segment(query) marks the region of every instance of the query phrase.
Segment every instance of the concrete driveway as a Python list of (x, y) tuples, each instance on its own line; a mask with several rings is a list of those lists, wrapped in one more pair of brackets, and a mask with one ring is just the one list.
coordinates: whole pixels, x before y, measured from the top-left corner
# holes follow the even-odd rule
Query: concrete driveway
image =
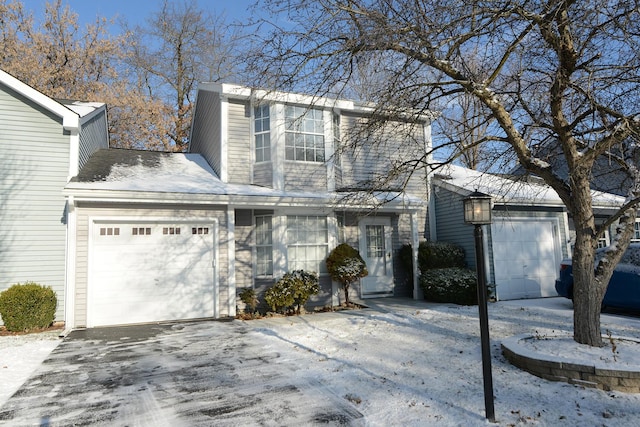
[(280, 354), (246, 323), (238, 321), (204, 321), (199, 322), (105, 328), (71, 332), (40, 368), (0, 410), (0, 424), (13, 425), (63, 426), (74, 425), (165, 426), (298, 425), (364, 425), (362, 415), (348, 402), (309, 380), (301, 381)]

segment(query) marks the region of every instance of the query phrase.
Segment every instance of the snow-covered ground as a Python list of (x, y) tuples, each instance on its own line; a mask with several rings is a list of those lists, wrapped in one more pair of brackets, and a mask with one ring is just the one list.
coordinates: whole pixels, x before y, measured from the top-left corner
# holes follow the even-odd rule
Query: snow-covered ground
[[(245, 322), (250, 340), (266, 352), (278, 352), (277, 362), (268, 369), (286, 368), (295, 382), (310, 384), (347, 401), (364, 416), (364, 426), (412, 426), (433, 425), (454, 426), (485, 425), (483, 391), (477, 307), (422, 303), (411, 305), (389, 300), (380, 304), (372, 303), (374, 309), (335, 314), (316, 314), (298, 317), (265, 319)], [(561, 298), (540, 299), (491, 303), (489, 309), (495, 403), (497, 425), (640, 426), (640, 394), (601, 391), (563, 383), (545, 381), (511, 366), (500, 353), (500, 342), (505, 338), (525, 333), (543, 337), (570, 331), (572, 324), (571, 302)], [(23, 337), (0, 337), (0, 407), (58, 343), (53, 335), (42, 339)], [(602, 333), (640, 339), (640, 318), (605, 314), (602, 318)], [(611, 347), (602, 348), (600, 353), (589, 350), (584, 357), (608, 361), (614, 366), (619, 361), (627, 367), (636, 363), (640, 366), (640, 351), (620, 344), (620, 357), (612, 358)], [(553, 343), (545, 352), (563, 357), (571, 357), (576, 351), (575, 343), (568, 339), (566, 347)], [(536, 345), (542, 346), (551, 340), (536, 340)]]

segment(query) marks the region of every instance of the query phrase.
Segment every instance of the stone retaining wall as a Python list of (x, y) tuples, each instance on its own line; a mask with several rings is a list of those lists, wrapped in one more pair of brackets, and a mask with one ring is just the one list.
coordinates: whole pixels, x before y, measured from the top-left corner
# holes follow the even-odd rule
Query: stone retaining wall
[(575, 363), (545, 355), (536, 353), (519, 344), (521, 340), (537, 338), (531, 336), (521, 336), (510, 338), (502, 342), (502, 353), (510, 363), (532, 374), (547, 380), (567, 382), (573, 384), (609, 391), (614, 390), (623, 392), (640, 393), (640, 369), (612, 369), (608, 366), (600, 366), (596, 363), (587, 365)]

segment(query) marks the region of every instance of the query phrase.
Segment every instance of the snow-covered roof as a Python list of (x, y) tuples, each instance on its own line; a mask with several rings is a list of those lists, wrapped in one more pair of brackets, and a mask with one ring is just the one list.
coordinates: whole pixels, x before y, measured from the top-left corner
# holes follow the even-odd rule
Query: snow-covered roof
[(342, 194), (313, 191), (284, 191), (253, 185), (224, 183), (216, 174), (207, 162), (200, 154), (186, 153), (167, 153), (137, 150), (103, 149), (94, 153), (78, 175), (71, 180), (64, 189), (66, 194), (95, 200), (133, 198), (140, 201), (214, 203), (252, 204), (257, 205), (266, 204), (282, 206), (296, 206), (300, 205), (321, 206), (332, 203), (349, 208), (363, 207), (363, 204), (378, 204), (385, 203), (386, 208), (395, 209), (401, 208), (413, 209), (424, 204), (422, 200), (401, 194), (392, 194), (388, 192), (378, 194), (365, 203), (363, 198), (351, 198), (348, 203)]
[[(563, 202), (555, 191), (546, 184), (509, 179), (501, 176), (485, 173), (455, 165), (447, 165), (435, 175), (433, 181), (434, 185), (445, 188), (465, 196), (476, 190), (494, 197), (494, 203), (503, 204), (511, 204), (531, 206), (562, 206)], [(624, 204), (624, 198), (618, 195), (596, 191), (592, 191), (593, 205), (597, 207), (617, 207)]]

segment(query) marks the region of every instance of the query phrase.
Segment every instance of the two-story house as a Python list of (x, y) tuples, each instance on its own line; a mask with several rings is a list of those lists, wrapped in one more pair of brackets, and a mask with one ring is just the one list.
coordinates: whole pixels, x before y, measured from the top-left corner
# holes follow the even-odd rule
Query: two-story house
[(344, 241), (359, 249), (368, 266), (369, 276), (353, 289), (354, 297), (418, 296), (411, 277), (417, 273), (402, 270), (396, 252), (406, 242), (415, 246), (427, 233), (427, 191), (429, 184), (425, 169), (416, 169), (404, 188), (402, 175), (373, 192), (373, 183), (395, 172), (399, 162), (427, 155), (430, 147), (430, 117), (424, 117), (417, 123), (391, 123), (366, 140), (358, 130), (372, 110), (355, 102), (268, 91), (226, 84), (204, 84), (199, 87), (189, 153), (165, 153), (124, 150), (98, 150), (65, 188), (69, 209), (69, 239), (73, 244), (73, 254), (67, 258), (69, 305), (66, 320), (68, 328), (180, 319), (234, 316), (240, 303), (237, 295), (242, 288), (253, 287), (260, 293), (288, 271), (300, 269), (319, 272), (322, 292), (311, 301), (311, 305), (335, 305), (341, 303), (341, 288), (328, 277), (324, 260), (331, 249)]
[(67, 202), (61, 192), (71, 176), (75, 176), (95, 150), (108, 147), (106, 109), (105, 104), (54, 100), (8, 74), (0, 69), (0, 175), (0, 292), (15, 284), (31, 281), (51, 287), (56, 293), (58, 300), (56, 320), (64, 320), (67, 241)]

